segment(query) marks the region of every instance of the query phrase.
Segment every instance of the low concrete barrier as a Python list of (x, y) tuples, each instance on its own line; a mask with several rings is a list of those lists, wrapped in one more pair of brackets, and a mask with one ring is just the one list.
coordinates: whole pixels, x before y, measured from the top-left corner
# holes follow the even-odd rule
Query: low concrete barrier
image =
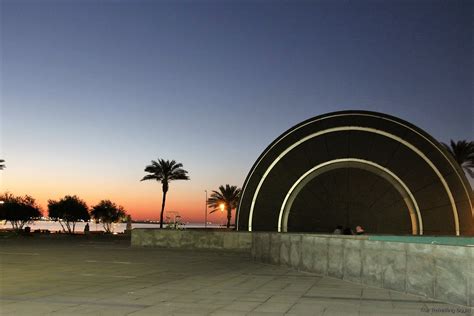
[(132, 230), (131, 245), (134, 247), (153, 247), (172, 248), (195, 249), (206, 249), (223, 250), (250, 253), (252, 238), (251, 233), (247, 232), (210, 231), (194, 230), (177, 230), (157, 229), (137, 228)]
[(474, 247), (378, 241), (371, 241), (365, 236), (348, 236), (272, 233), (257, 232), (252, 234), (252, 257), (256, 260), (276, 264), (286, 265), (296, 269), (378, 287), (419, 295), (442, 301), (461, 305), (474, 306)]
[(255, 260), (272, 264), (285, 265), (296, 269), (387, 289), (419, 295), (450, 303), (474, 307), (474, 247), (399, 242), (372, 240), (365, 236), (318, 235), (310, 234), (259, 232), (198, 231), (188, 230), (181, 231), (158, 229), (132, 229), (132, 247), (155, 247), (193, 249), (211, 249), (244, 252), (250, 253)]

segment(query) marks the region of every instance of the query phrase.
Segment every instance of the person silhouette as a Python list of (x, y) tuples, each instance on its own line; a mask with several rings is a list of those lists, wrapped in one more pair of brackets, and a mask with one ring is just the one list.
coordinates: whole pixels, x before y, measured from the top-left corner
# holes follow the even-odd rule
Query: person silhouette
[(353, 235), (353, 232), (351, 228), (349, 227), (345, 227), (343, 230), (343, 235)]
[(88, 224), (87, 222), (84, 228), (84, 234), (88, 234), (90, 230), (89, 222)]

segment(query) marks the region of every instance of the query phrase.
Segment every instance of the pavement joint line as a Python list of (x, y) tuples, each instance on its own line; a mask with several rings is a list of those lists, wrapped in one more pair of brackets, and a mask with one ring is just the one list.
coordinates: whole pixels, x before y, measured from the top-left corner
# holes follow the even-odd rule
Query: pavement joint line
[(245, 274), (243, 275), (256, 276), (260, 276), (279, 277), (291, 277), (307, 279), (309, 278), (313, 278), (318, 280), (323, 278), (323, 276), (315, 275), (291, 275), (281, 274), (283, 275), (277, 274), (263, 274), (247, 272), (242, 274)]
[(86, 247), (95, 249), (99, 249), (116, 250), (130, 250), (130, 247), (111, 247), (103, 246), (101, 247), (88, 244), (79, 244), (78, 246), (82, 247)]
[(38, 256), (41, 254), (37, 253), (33, 253), (17, 252), (0, 252), (0, 254), (11, 255), (27, 255)]
[(101, 247), (93, 246), (92, 248), (96, 249), (100, 249), (115, 250), (128, 250), (131, 248), (127, 247), (117, 247), (113, 248), (109, 247)]
[(296, 301), (285, 311), (285, 315), (286, 314), (296, 305), (298, 301)]
[(303, 298), (316, 298), (320, 299), (341, 300), (353, 300), (353, 301), (357, 300), (366, 301), (387, 302), (392, 302), (413, 303), (432, 303), (449, 304), (443, 302), (437, 301), (415, 300), (392, 299), (390, 299), (370, 298), (358, 297), (347, 297), (343, 296), (339, 297), (327, 296), (305, 295), (304, 295), (300, 297)]
[(100, 274), (102, 275), (87, 273), (82, 273), (81, 276), (88, 277), (100, 276), (103, 277), (121, 278), (126, 278), (130, 279), (133, 278), (137, 278), (137, 276), (118, 275), (106, 275)]
[(0, 300), (15, 301), (29, 301), (43, 303), (43, 302), (61, 304), (69, 304), (82, 306), (83, 305), (87, 305), (110, 306), (125, 307), (140, 308), (145, 308), (153, 306), (148, 304), (131, 304), (111, 302), (107, 302), (85, 301), (67, 300), (47, 298), (26, 298), (11, 296), (0, 296)]
[(85, 262), (90, 263), (105, 263), (122, 264), (133, 264), (132, 262), (126, 261), (107, 261), (91, 260), (85, 260)]

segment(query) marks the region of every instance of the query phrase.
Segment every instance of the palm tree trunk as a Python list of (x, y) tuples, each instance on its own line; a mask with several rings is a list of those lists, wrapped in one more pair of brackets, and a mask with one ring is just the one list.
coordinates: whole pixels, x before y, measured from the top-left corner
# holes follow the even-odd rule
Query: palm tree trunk
[(230, 223), (232, 214), (231, 213), (232, 208), (231, 210), (230, 206), (227, 210), (227, 228), (230, 228)]
[(163, 194), (162, 205), (160, 216), (160, 228), (163, 228), (163, 217), (165, 205), (166, 197), (166, 193), (164, 190)]
[(163, 217), (165, 206), (166, 199), (166, 195), (168, 190), (168, 183), (163, 183), (162, 189), (163, 189), (162, 207), (161, 209), (160, 218), (160, 228), (163, 228)]

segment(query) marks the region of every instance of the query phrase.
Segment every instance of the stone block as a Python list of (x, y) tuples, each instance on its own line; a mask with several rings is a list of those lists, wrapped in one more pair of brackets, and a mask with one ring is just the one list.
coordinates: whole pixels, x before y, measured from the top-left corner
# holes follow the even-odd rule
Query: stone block
[(261, 247), (262, 256), (261, 257), (263, 262), (270, 262), (270, 249), (271, 237), (270, 239), (271, 233), (262, 233), (261, 236), (262, 249)]
[[(209, 242), (208, 240), (209, 248), (212, 249), (223, 249), (223, 235), (226, 234), (230, 233), (231, 235), (231, 232), (211, 232), (213, 233), (209, 234)], [(207, 232), (202, 232), (205, 233)]]
[(141, 235), (141, 239), (142, 245), (140, 246), (149, 247), (153, 245), (154, 237), (153, 231), (148, 231), (144, 229), (143, 229), (140, 231), (137, 232)]
[(368, 285), (381, 287), (383, 286), (382, 271), (382, 258), (381, 254), (383, 250), (381, 242), (377, 241), (373, 241), (363, 240), (362, 243), (362, 261), (361, 282)]
[(144, 246), (145, 240), (144, 235), (145, 235), (142, 229), (132, 229), (131, 236), (131, 246), (134, 247), (140, 247)]
[(291, 235), (290, 238), (290, 266), (294, 268), (299, 268), (301, 260), (301, 256), (302, 236), (300, 235)]
[(183, 234), (181, 231), (171, 230), (164, 230), (162, 231), (163, 235), (165, 244), (167, 248), (182, 248), (181, 239)]
[(312, 272), (313, 271), (314, 259), (315, 252), (314, 241), (316, 237), (311, 235), (304, 235), (302, 236), (301, 257), (301, 263), (299, 268), (304, 271)]
[(407, 253), (411, 255), (433, 255), (434, 251), (434, 245), (430, 244), (414, 243), (407, 243), (406, 245)]
[(248, 232), (240, 232), (238, 233), (238, 248), (242, 250), (250, 250), (252, 245), (252, 233)]
[(404, 245), (401, 247), (390, 247), (395, 243), (388, 242), (384, 242), (382, 246), (382, 251), (380, 255), (380, 259), (382, 266), (382, 284), (384, 288), (404, 292), (406, 291), (407, 258), (407, 254)]
[(409, 243), (407, 246), (407, 281), (406, 288), (407, 292), (418, 295), (430, 297), (434, 297), (434, 291), (436, 275), (435, 267), (435, 263), (432, 245)]
[(469, 295), (470, 297), (469, 306), (474, 307), (474, 247), (468, 247), (468, 255), (469, 261), (468, 280)]
[(327, 273), (329, 276), (338, 278), (342, 279), (344, 274), (344, 267), (343, 263), (344, 257), (344, 238), (337, 238), (333, 237), (329, 238), (328, 261), (328, 268)]
[(470, 268), (470, 257), (467, 247), (451, 246), (446, 246), (436, 245), (434, 249), (436, 279), (435, 288), (435, 298), (444, 301), (461, 305), (468, 305), (469, 301), (468, 291), (469, 293), (468, 283)]
[(291, 235), (286, 233), (280, 235), (280, 264), (285, 265), (290, 265), (290, 239)]
[(223, 234), (223, 248), (227, 250), (235, 250), (239, 248), (239, 233), (236, 233), (228, 232)]
[(343, 278), (352, 282), (356, 282), (357, 283), (361, 282), (362, 258), (361, 254), (361, 250), (362, 240), (354, 239), (345, 239), (344, 242), (344, 256), (342, 259), (344, 267), (344, 273)]
[(200, 234), (200, 232), (193, 232), (195, 237), (196, 242), (195, 244), (197, 249), (210, 249), (209, 240), (208, 234)]
[(270, 262), (274, 264), (279, 264), (280, 262), (281, 239), (281, 233), (272, 233), (270, 237)]
[(260, 233), (254, 233), (253, 241), (252, 246), (252, 257), (256, 260), (262, 261), (263, 262), (267, 262), (269, 261), (270, 253), (270, 234), (268, 233), (258, 232)]
[(152, 246), (163, 248), (168, 246), (168, 242), (167, 237), (163, 231), (164, 230), (160, 230), (156, 229), (158, 230), (153, 230), (152, 235)]
[(180, 232), (181, 236), (181, 241), (180, 239), (181, 246), (182, 248), (187, 249), (191, 249), (196, 248), (197, 235), (195, 232), (191, 231), (182, 231), (184, 232)]
[(329, 244), (329, 238), (323, 237), (315, 236), (313, 243), (314, 247), (314, 255), (313, 268), (313, 272), (320, 275), (327, 275), (328, 271)]
[(252, 241), (251, 252), (251, 256), (254, 260), (258, 260), (260, 252), (262, 251), (258, 250), (259, 246), (260, 248), (260, 243), (259, 234), (257, 233), (252, 233)]
[(407, 244), (408, 243), (392, 242), (383, 242), (383, 249), (386, 250), (391, 251), (395, 251), (406, 252)]

